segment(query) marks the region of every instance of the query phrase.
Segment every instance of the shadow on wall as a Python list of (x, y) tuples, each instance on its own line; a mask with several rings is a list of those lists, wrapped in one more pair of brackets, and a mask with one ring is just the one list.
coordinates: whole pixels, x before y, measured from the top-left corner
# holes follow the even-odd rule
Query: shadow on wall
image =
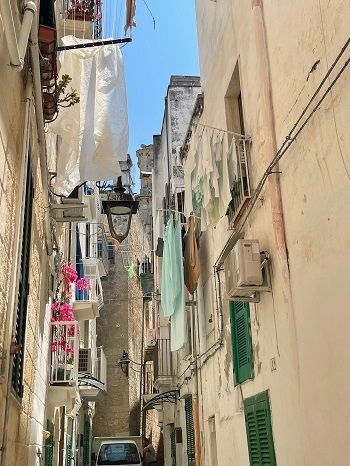
[(158, 466), (164, 466), (164, 446), (163, 433), (161, 432), (160, 434), (158, 447), (157, 450), (157, 458)]
[(129, 419), (129, 431), (131, 436), (136, 436), (140, 435), (140, 401), (138, 401), (132, 408), (130, 412)]

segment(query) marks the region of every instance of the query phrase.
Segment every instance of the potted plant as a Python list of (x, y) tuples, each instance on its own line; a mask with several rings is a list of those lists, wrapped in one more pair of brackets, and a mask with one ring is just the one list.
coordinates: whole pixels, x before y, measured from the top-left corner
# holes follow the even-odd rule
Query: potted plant
[(46, 92), (43, 92), (43, 106), (44, 116), (46, 121), (52, 121), (57, 115), (58, 111), (58, 107), (70, 107), (81, 101), (77, 93), (76, 89), (71, 88), (71, 89), (67, 91), (68, 84), (73, 80), (68, 74), (64, 74), (59, 81), (55, 85), (48, 87)]

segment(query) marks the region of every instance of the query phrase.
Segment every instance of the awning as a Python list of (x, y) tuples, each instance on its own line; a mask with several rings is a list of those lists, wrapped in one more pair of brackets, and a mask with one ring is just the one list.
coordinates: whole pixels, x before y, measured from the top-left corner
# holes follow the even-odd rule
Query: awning
[(89, 386), (100, 389), (101, 390), (105, 390), (105, 384), (88, 373), (79, 372), (78, 375), (78, 386)]
[(174, 403), (179, 399), (180, 395), (180, 390), (176, 389), (177, 390), (172, 390), (158, 394), (156, 394), (143, 406), (143, 410), (146, 410), (153, 409), (158, 405), (159, 405), (164, 402), (167, 402)]

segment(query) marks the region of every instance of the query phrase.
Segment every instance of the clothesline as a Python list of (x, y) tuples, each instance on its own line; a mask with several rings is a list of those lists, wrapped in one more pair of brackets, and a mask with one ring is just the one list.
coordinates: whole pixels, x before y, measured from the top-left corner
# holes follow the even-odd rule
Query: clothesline
[[(177, 210), (171, 209), (167, 209), (159, 208), (158, 210), (157, 208), (157, 212), (172, 212), (183, 216), (187, 218), (183, 211), (182, 212)], [(198, 219), (201, 219), (201, 217), (196, 215), (193, 213), (192, 213), (189, 215)]]
[(252, 139), (248, 136), (244, 135), (238, 133), (223, 129), (212, 126), (205, 124), (199, 123), (195, 123), (194, 126), (200, 126), (206, 128), (212, 129), (217, 131), (233, 135), (241, 139), (249, 140)]

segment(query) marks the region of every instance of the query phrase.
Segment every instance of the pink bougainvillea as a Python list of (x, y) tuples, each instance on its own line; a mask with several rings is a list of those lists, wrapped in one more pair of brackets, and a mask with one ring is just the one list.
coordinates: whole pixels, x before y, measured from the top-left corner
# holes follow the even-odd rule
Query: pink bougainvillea
[(91, 290), (91, 283), (89, 279), (85, 278), (81, 278), (76, 281), (76, 286), (79, 291), (87, 291)]
[[(70, 302), (72, 294), (72, 284), (78, 281), (77, 286), (78, 290), (80, 285), (83, 289), (89, 289), (90, 284), (88, 280), (84, 279), (78, 279), (78, 273), (72, 265), (65, 261), (63, 261), (59, 268), (60, 273), (58, 287), (57, 287), (55, 300), (51, 303), (51, 313), (52, 335), (51, 351), (57, 354), (59, 359), (66, 363), (68, 362), (67, 358), (71, 359), (75, 349), (70, 346), (70, 338), (75, 336), (76, 332), (76, 327), (73, 323), (75, 319), (71, 302)], [(60, 322), (72, 322), (72, 325), (67, 325), (66, 330), (65, 330), (56, 324)]]

